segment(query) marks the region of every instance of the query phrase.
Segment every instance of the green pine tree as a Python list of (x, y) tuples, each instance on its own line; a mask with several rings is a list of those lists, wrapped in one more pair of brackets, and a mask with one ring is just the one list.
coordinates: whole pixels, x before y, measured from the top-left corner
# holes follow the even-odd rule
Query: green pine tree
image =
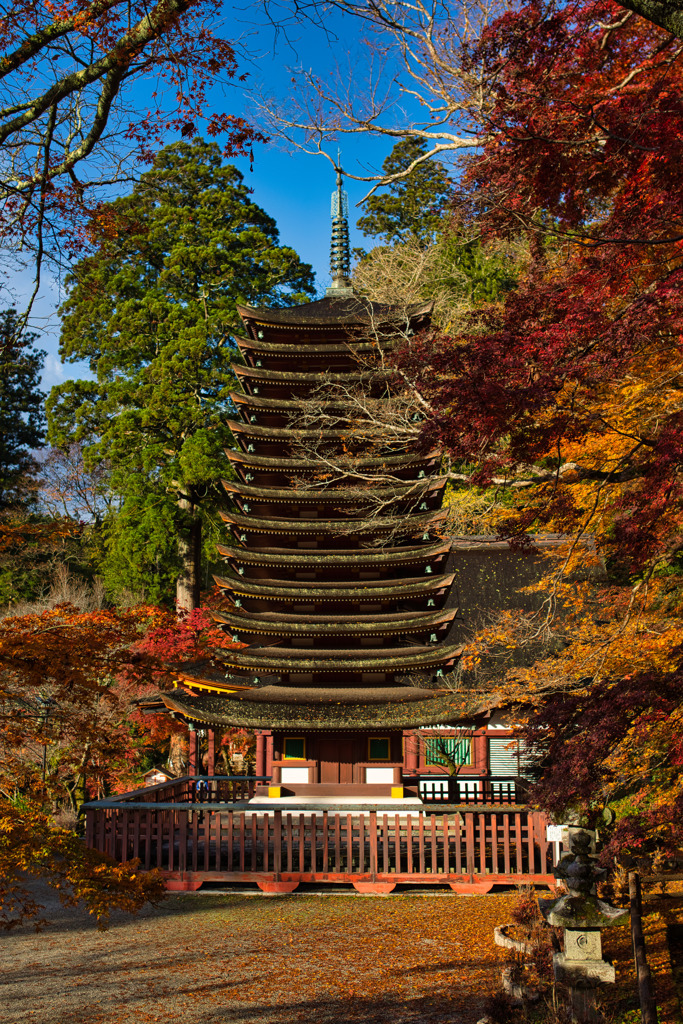
[[(378, 237), (386, 246), (417, 241), (422, 247), (432, 244), (444, 226), (444, 212), (452, 190), (452, 183), (443, 164), (435, 159), (419, 163), (409, 175), (388, 184), (386, 192), (373, 195), (365, 201), (366, 212), (357, 222), (358, 228), (367, 236)], [(428, 151), (424, 139), (410, 137), (399, 141), (383, 163), (382, 170), (388, 176), (406, 170), (413, 162)]]
[(236, 387), (230, 364), (240, 356), (231, 337), (239, 325), (237, 303), (279, 305), (305, 302), (313, 292), (312, 271), (291, 248), (280, 245), (275, 221), (253, 202), (237, 168), (222, 163), (219, 146), (196, 139), (193, 143), (177, 143), (162, 150), (129, 195), (102, 207), (93, 221), (94, 251), (77, 264), (67, 282), (69, 296), (62, 309), (61, 357), (67, 361), (88, 360), (94, 379), (65, 382), (52, 390), (48, 402), (49, 439), (58, 446), (81, 441), (89, 464), (108, 464), (112, 486), (121, 497), (120, 511), (107, 523), (107, 558), (102, 571), (109, 590), (144, 590), (152, 600), (168, 599), (174, 581), (178, 608), (191, 608), (198, 602), (201, 571), (202, 527), (216, 522), (220, 477), (227, 472), (223, 449), (231, 443), (225, 421), (230, 408), (228, 393)]

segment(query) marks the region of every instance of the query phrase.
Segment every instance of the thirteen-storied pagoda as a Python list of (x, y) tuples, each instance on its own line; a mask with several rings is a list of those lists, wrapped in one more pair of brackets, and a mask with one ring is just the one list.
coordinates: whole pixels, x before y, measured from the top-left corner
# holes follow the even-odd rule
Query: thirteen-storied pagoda
[[(377, 364), (377, 356), (402, 332), (414, 333), (430, 323), (428, 305), (401, 312), (357, 298), (350, 285), (346, 198), (339, 175), (333, 202), (332, 284), (323, 300), (285, 309), (239, 308), (247, 336), (238, 342), (245, 364), (234, 367), (243, 391), (231, 397), (241, 419), (230, 424), (238, 448), (227, 453), (237, 479), (224, 483), (232, 508), (223, 516), (230, 537), (220, 549), (227, 569), (217, 581), (226, 599), (224, 610), (215, 613), (229, 640), (246, 645), (228, 652), (229, 677), (206, 666), (184, 666), (183, 687), (163, 697), (167, 708), (184, 717), (192, 730), (208, 727), (211, 765), (216, 732), (232, 725), (255, 730), (257, 741), (256, 774), (272, 776), (270, 795), (402, 798), (404, 777), (419, 766), (414, 731), (446, 722), (453, 700), (443, 681), (461, 649), (449, 636), (457, 610), (448, 563), (452, 543), (440, 534), (444, 486), (438, 453), (418, 454), (399, 434), (375, 435), (371, 447), (358, 442), (363, 433), (349, 423), (365, 416), (357, 395), (390, 396), (390, 377)], [(466, 773), (488, 768), (480, 746), (463, 757)]]

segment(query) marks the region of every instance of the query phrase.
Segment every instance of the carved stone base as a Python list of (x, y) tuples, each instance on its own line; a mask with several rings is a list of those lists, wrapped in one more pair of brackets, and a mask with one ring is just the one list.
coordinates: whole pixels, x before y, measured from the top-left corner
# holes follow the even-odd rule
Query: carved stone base
[(553, 968), (555, 980), (572, 988), (592, 988), (599, 983), (615, 983), (615, 970), (613, 965), (603, 960), (574, 959), (568, 960), (565, 953), (556, 953), (553, 958)]

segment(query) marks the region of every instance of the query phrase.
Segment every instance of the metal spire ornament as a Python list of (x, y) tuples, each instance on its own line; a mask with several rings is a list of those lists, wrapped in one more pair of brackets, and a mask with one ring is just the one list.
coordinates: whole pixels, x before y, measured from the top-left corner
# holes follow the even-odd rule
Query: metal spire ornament
[(350, 251), (348, 217), (348, 195), (342, 187), (342, 170), (340, 162), (340, 153), (338, 153), (336, 172), (337, 189), (331, 195), (331, 208), (332, 228), (330, 258), (330, 267), (332, 279), (332, 283), (325, 293), (329, 297), (345, 297), (354, 294), (350, 278)]

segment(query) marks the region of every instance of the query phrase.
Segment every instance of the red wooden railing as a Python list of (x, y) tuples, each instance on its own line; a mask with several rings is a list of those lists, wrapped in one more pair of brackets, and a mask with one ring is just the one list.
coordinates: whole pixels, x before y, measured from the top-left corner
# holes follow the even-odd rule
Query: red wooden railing
[(301, 882), (350, 882), (361, 891), (390, 891), (397, 883), (432, 884), (448, 883), (455, 891), (488, 891), (495, 883), (532, 882), (553, 884), (554, 846), (546, 840), (546, 819), (541, 813), (529, 811), (467, 811), (460, 813), (329, 813), (244, 812), (225, 805), (157, 803), (153, 808), (144, 802), (100, 801), (85, 807), (87, 844), (121, 862), (138, 857), (145, 869), (157, 868), (164, 871), (169, 889), (197, 889), (204, 881), (255, 882), (266, 891), (291, 891)]
[(112, 797), (110, 801), (100, 801), (95, 803), (104, 804), (110, 802), (161, 803), (237, 803), (246, 802), (254, 796), (256, 785), (266, 785), (272, 780), (270, 776), (205, 776), (192, 775)]

